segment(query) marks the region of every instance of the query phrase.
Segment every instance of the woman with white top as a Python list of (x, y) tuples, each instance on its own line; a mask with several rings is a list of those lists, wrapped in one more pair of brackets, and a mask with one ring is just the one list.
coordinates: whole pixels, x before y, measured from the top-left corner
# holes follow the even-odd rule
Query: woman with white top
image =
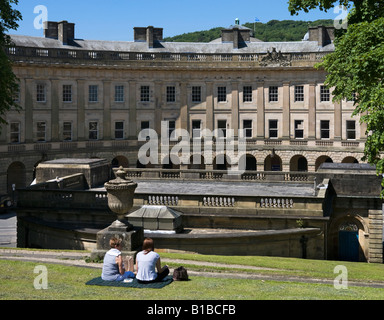
[(169, 270), (168, 266), (161, 267), (161, 262), (159, 254), (153, 251), (154, 249), (154, 241), (150, 238), (146, 238), (143, 243), (142, 251), (137, 254), (136, 259), (136, 268), (137, 272), (136, 277), (139, 283), (143, 283), (160, 282), (169, 274)]

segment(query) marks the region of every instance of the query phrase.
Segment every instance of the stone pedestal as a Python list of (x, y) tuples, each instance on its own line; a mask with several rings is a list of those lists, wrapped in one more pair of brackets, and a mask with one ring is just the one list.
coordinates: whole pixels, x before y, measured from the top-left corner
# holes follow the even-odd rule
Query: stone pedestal
[(110, 226), (102, 230), (97, 233), (97, 249), (92, 252), (91, 256), (92, 260), (97, 258), (102, 259), (107, 251), (111, 249), (109, 243), (111, 238), (115, 237), (123, 240), (122, 243), (122, 252), (123, 256), (135, 256), (135, 253), (140, 249), (144, 239), (144, 233), (143, 228), (134, 227), (126, 220), (125, 216), (133, 206), (134, 191), (138, 185), (134, 182), (125, 178), (126, 174), (121, 166), (116, 173), (117, 178), (108, 182), (104, 185), (107, 191), (108, 201), (108, 205), (111, 210), (112, 211), (117, 214), (117, 220), (113, 222)]
[(137, 251), (141, 248), (144, 239), (144, 235), (143, 228), (137, 227), (128, 230), (126, 227), (113, 227), (113, 223), (111, 226), (98, 232), (96, 238), (97, 242), (97, 246), (96, 250), (93, 250), (91, 254), (91, 259), (103, 259), (104, 255), (110, 248), (109, 242), (111, 238), (115, 237), (123, 240), (122, 243), (122, 256), (135, 256)]

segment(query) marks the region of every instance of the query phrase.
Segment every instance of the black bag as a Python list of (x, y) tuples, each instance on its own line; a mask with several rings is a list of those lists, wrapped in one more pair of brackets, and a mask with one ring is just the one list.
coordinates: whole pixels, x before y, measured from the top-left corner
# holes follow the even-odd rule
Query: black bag
[(188, 274), (186, 269), (182, 266), (181, 266), (177, 268), (176, 268), (173, 273), (173, 280), (176, 281), (185, 281), (189, 280), (188, 278)]

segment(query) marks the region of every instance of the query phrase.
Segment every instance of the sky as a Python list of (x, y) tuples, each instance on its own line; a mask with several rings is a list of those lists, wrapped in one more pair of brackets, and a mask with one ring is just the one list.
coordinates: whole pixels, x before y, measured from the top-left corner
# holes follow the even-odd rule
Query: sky
[(314, 10), (309, 13), (302, 12), (295, 16), (291, 16), (288, 10), (288, 0), (196, 0), (192, 1), (180, 0), (91, 0), (19, 0), (19, 4), (15, 7), (22, 13), (23, 20), (19, 22), (19, 27), (17, 31), (12, 30), (8, 33), (43, 37), (42, 22), (43, 18), (49, 21), (60, 21), (65, 20), (76, 24), (75, 35), (77, 39), (120, 41), (133, 41), (133, 28), (151, 26), (163, 28), (164, 37), (172, 36), (195, 31), (207, 30), (216, 27), (227, 27), (233, 24), (236, 18), (240, 19), (240, 24), (248, 22), (254, 22), (256, 18), (261, 22), (265, 23), (271, 20), (296, 20), (311, 21), (319, 19), (334, 19), (339, 15), (332, 10), (327, 13), (319, 10)]

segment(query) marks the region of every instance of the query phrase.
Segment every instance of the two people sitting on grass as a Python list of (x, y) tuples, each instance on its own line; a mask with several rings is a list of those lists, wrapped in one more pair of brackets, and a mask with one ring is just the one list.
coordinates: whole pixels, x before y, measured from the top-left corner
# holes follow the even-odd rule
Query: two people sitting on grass
[[(137, 254), (136, 259), (136, 268), (137, 272), (136, 277), (139, 283), (145, 283), (160, 282), (169, 274), (169, 270), (168, 266), (161, 267), (160, 256), (154, 250), (154, 241), (150, 238), (146, 238), (143, 243), (142, 251)], [(105, 254), (102, 272), (102, 279), (109, 281), (123, 281), (129, 278), (135, 278), (133, 258), (129, 257), (123, 262), (121, 251), (122, 247), (122, 239), (112, 238), (110, 240), (110, 245), (111, 249)]]

